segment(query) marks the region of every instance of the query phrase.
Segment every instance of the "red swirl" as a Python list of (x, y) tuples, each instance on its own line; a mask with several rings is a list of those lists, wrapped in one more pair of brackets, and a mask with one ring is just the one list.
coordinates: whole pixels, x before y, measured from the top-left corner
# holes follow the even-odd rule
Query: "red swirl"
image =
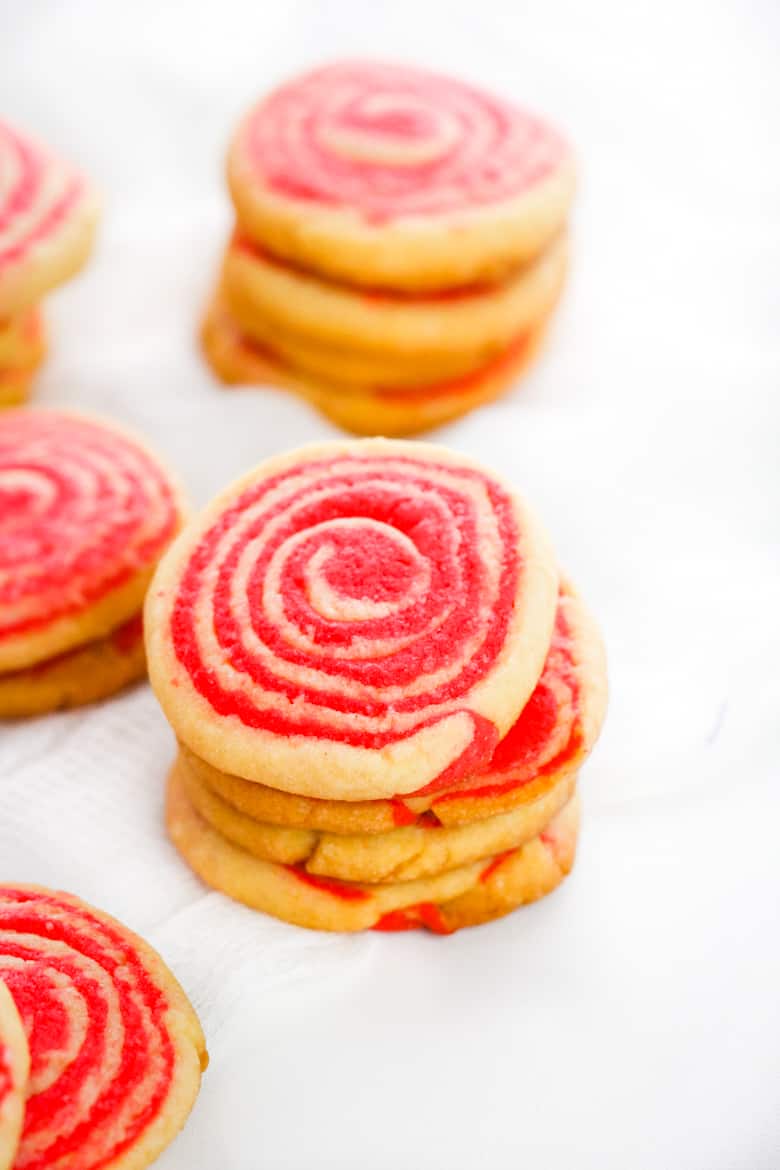
[(39, 627), (67, 614), (81, 612), (142, 570), (153, 565), (177, 529), (178, 511), (174, 490), (159, 464), (131, 439), (98, 422), (52, 411), (17, 411), (0, 416), (0, 640)]
[(492, 722), (469, 711), (468, 693), (487, 676), (504, 648), (522, 574), (517, 523), (511, 498), (499, 484), (478, 469), (381, 452), (315, 457), (247, 486), (199, 539), (182, 571), (172, 609), (171, 632), (176, 655), (194, 687), (220, 715), (237, 717), (244, 725), (282, 735), (321, 738), (362, 747), (383, 748), (463, 709), (471, 715), (474, 731), (471, 746), (441, 777), (442, 784), (474, 771), (490, 757), (498, 738)]
[(292, 198), (357, 210), (369, 221), (380, 222), (403, 216), (445, 214), (515, 198), (547, 178), (562, 161), (568, 149), (558, 134), (537, 117), (464, 83), (420, 70), (398, 66), (357, 62), (331, 65), (308, 74), (279, 88), (257, 107), (247, 118), (237, 144), (255, 174), (273, 191)]
[(107, 1165), (134, 1144), (156, 1119), (170, 1091), (175, 1059), (174, 1045), (166, 1024), (167, 1000), (128, 936), (75, 900), (56, 894), (0, 886), (0, 973), (15, 1001), (27, 1032), (31, 1064), (24, 1128), (14, 1170), (60, 1170), (77, 1164), (80, 1170), (96, 1170)]
[(86, 193), (86, 186), (81, 176), (37, 144), (25, 138), (6, 123), (0, 121), (0, 275), (5, 267), (19, 262), (36, 246), (43, 243), (61, 228)]
[[(564, 768), (583, 746), (580, 687), (574, 660), (576, 649), (574, 634), (567, 619), (564, 606), (559, 603), (551, 642), (544, 668), (534, 691), (512, 728), (497, 746), (490, 761), (482, 771), (448, 788), (434, 803), (434, 807), (447, 800), (500, 795)], [(416, 792), (416, 796), (440, 790), (444, 786), (437, 780)]]

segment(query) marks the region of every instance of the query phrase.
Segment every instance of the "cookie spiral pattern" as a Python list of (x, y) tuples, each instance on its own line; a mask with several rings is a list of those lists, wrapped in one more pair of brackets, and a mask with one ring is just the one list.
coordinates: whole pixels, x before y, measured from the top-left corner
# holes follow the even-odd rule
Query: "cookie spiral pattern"
[[(157, 461), (129, 437), (97, 421), (54, 411), (12, 411), (0, 417), (0, 667), (9, 670), (29, 664), (20, 643), (59, 621), (84, 613), (152, 567), (178, 527), (179, 510), (173, 486)], [(139, 608), (143, 592), (127, 601), (126, 612), (117, 615), (114, 627)], [(64, 635), (64, 643), (47, 645), (46, 658), (67, 647), (69, 639)]]
[(24, 1126), (14, 1170), (64, 1170), (68, 1167), (90, 1170), (124, 1164), (118, 1160), (133, 1149), (135, 1166), (145, 1165), (164, 1147), (183, 1122), (196, 1095), (205, 1050), (198, 1022), (178, 985), (156, 955), (137, 938), (115, 922), (68, 895), (30, 887), (0, 886), (0, 977), (8, 986), (24, 1023), (32, 1058)]
[(0, 1170), (8, 1170), (13, 1164), (22, 1127), (29, 1069), (29, 1052), (23, 1026), (14, 1002), (4, 983), (0, 980)]
[[(433, 447), (372, 440), (307, 449), (285, 459), (280, 471), (268, 465), (225, 494), (203, 522), (177, 542), (154, 581), (147, 606), (147, 647), (153, 684), (181, 739), (216, 765), (230, 761), (238, 774), (293, 791), (307, 791), (315, 769), (321, 774), (315, 795), (341, 786), (351, 799), (419, 788), (422, 780), (445, 784), (485, 763), (521, 708), (541, 670), (555, 610), (555, 579), (532, 523), (519, 502), (489, 474)], [(180, 705), (198, 695), (196, 726), (182, 725)], [(167, 641), (172, 651), (174, 683), (163, 650)]]
[(278, 89), (248, 116), (238, 146), (267, 187), (283, 196), (336, 207), (347, 206), (371, 222), (380, 223), (406, 216), (438, 216), (516, 198), (547, 177), (566, 155), (566, 146), (556, 132), (536, 117), (459, 81), (412, 68), (356, 62), (324, 67)]

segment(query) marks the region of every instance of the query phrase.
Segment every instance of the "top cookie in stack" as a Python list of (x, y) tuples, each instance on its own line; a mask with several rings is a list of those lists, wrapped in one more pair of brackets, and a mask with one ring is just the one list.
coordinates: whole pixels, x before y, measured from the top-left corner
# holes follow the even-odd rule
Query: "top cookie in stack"
[(566, 269), (565, 224), (574, 188), (572, 156), (561, 136), (539, 118), (461, 82), (407, 67), (356, 62), (326, 66), (283, 86), (250, 111), (235, 136), (228, 156), (228, 179), (238, 222), (225, 256), (220, 286), (203, 326), (204, 345), (213, 366), (227, 382), (272, 380), (296, 389), (336, 421), (355, 432), (411, 433), (447, 420), (500, 393), (527, 362), (560, 293)]
[(420, 922), (445, 930), (495, 917), (554, 888), (572, 865), (577, 830), (576, 775), (600, 729), (606, 691), (603, 655), (595, 624), (567, 582), (561, 583), (547, 537), (521, 499), (490, 472), (440, 447), (376, 439), (315, 445), (271, 459), (228, 488), (184, 531), (163, 559), (147, 594), (145, 621), (150, 680), (181, 745), (169, 792), (169, 831), (182, 854), (208, 883), (251, 905), (301, 925), (330, 929), (396, 928)]
[(97, 199), (88, 181), (44, 147), (0, 120), (0, 406), (17, 404), (27, 399), (33, 374), (45, 355), (45, 341), (40, 305), (43, 296), (75, 274), (84, 265), (90, 253), (98, 215)]

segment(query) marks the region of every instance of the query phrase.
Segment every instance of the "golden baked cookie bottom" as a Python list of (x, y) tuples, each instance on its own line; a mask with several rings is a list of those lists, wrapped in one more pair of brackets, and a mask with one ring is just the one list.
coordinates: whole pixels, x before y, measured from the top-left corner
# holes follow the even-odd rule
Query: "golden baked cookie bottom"
[(275, 825), (246, 816), (220, 797), (180, 756), (176, 766), (187, 798), (199, 815), (224, 838), (262, 860), (301, 867), (308, 873), (351, 882), (379, 883), (412, 880), (452, 869), (521, 845), (538, 834), (572, 797), (577, 778), (573, 772), (537, 798), (494, 817), (483, 818), (468, 824), (445, 829), (433, 816), (377, 834), (351, 834), (323, 833), (303, 828)]
[(173, 767), (169, 777), (166, 817), (168, 832), (178, 851), (205, 883), (245, 905), (291, 923), (313, 929), (340, 931), (399, 928), (399, 915), (406, 917), (420, 913), (420, 907), (435, 907), (434, 915), (422, 916), (419, 923), (428, 926), (435, 916), (443, 933), (490, 920), (552, 891), (570, 870), (574, 859), (579, 820), (578, 800), (575, 795), (538, 835), (519, 848), (436, 874), (411, 880), (377, 884), (347, 883), (309, 873), (300, 867), (261, 860), (227, 840), (201, 817), (188, 798), (179, 768)]
[(110, 696), (146, 676), (146, 663), (140, 613), (106, 637), (88, 643), (31, 667), (0, 675), (0, 718), (6, 719), (32, 716), (83, 706)]
[(536, 356), (545, 331), (546, 319), (537, 323), (485, 367), (457, 379), (417, 388), (377, 389), (334, 386), (306, 377), (292, 369), (274, 352), (253, 342), (243, 334), (223, 305), (217, 302), (208, 311), (201, 330), (201, 340), (206, 358), (219, 379), (229, 385), (270, 385), (293, 391), (342, 428), (357, 435), (383, 434), (389, 437), (411, 435), (437, 427), (497, 398), (511, 387)]

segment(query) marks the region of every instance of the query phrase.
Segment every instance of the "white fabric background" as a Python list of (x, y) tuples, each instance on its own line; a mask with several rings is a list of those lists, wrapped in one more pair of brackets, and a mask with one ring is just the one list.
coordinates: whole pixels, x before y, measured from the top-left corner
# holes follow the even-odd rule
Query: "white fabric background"
[(471, 1170), (480, 1164), (531, 1165), (538, 1170), (772, 1170), (780, 1165), (778, 658), (780, 359), (780, 94), (776, 3), (593, 2), (329, 3), (0, 2), (0, 110), (80, 161), (106, 193), (99, 251), (85, 276), (51, 300), (52, 357), (39, 383), (38, 400), (104, 411), (145, 431), (181, 473), (197, 503), (263, 456), (332, 431), (304, 406), (274, 390), (223, 393), (214, 384), (192, 340), (230, 218), (220, 170), (226, 137), (243, 107), (275, 79), (322, 58), (362, 52), (436, 64), (492, 85), (553, 115), (577, 144), (582, 162), (572, 281), (545, 357), (515, 394), (436, 436), (510, 474), (546, 519), (565, 565), (605, 625), (613, 694), (606, 733), (584, 776), (585, 825), (576, 874), (557, 895), (502, 922), (443, 940), (423, 934), (334, 938), (290, 928), (206, 892), (167, 845), (162, 825), (163, 780), (173, 740), (146, 687), (97, 708), (0, 730), (0, 875), (66, 887), (118, 914), (157, 944), (193, 996), (207, 1031), (213, 1061), (189, 1127), (159, 1164), (167, 1170), (356, 1167)]

